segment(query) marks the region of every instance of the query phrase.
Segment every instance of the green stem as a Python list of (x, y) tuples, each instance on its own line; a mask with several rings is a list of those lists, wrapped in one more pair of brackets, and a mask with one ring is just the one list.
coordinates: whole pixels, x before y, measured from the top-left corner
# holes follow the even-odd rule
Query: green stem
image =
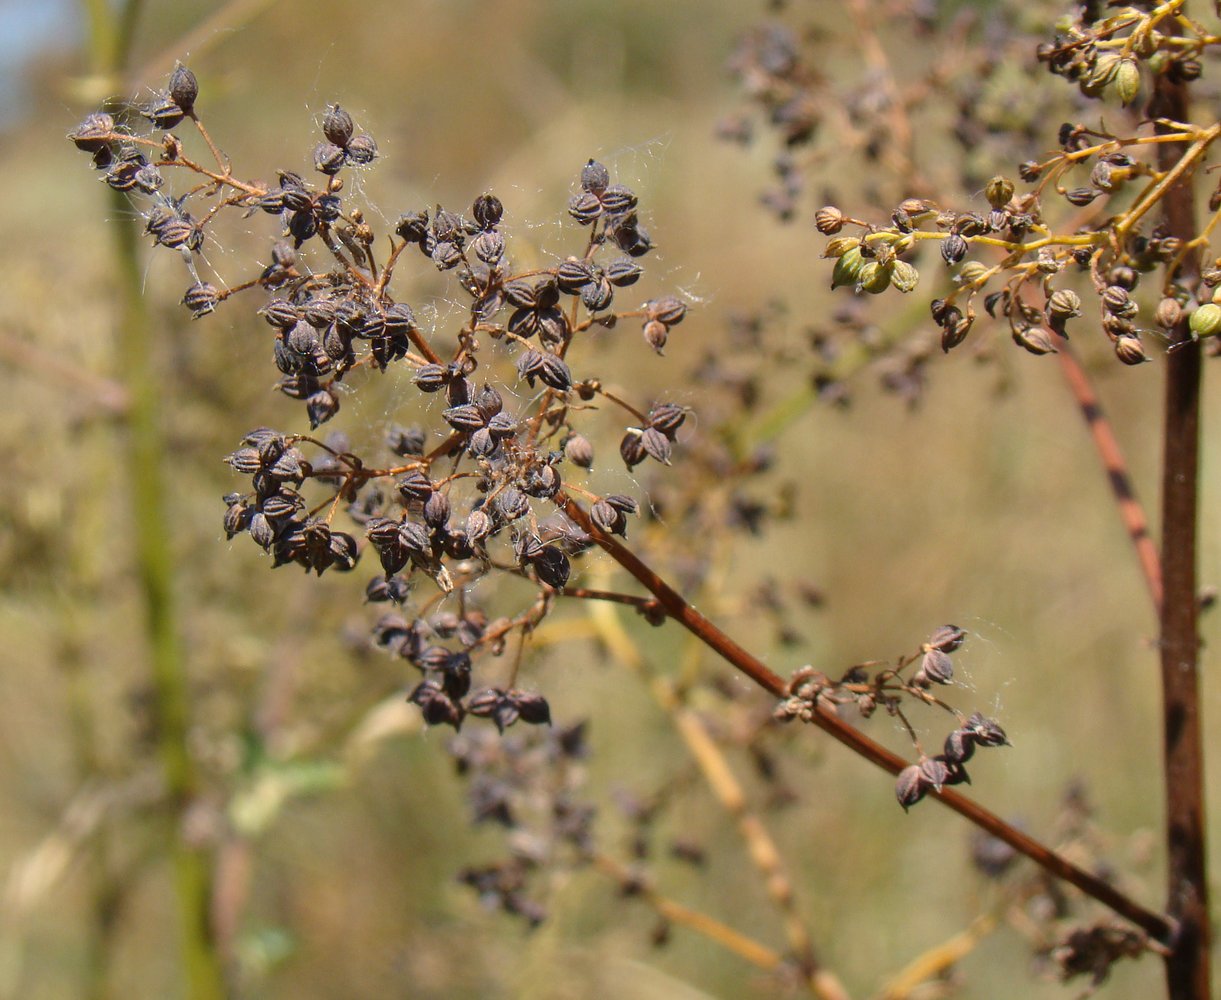
[(188, 748), (188, 687), (173, 590), (174, 572), (163, 470), (162, 398), (156, 363), (157, 351), (151, 320), (143, 294), (137, 224), (121, 219), (128, 206), (123, 195), (114, 193), (111, 210), (121, 309), (116, 364), (129, 392), (130, 404), (127, 420), (127, 463), (137, 569), (145, 611), (145, 626), (151, 664), (157, 747), (163, 764), (175, 829), (170, 842), (188, 995), (193, 1000), (210, 1000), (224, 996), (220, 964), (213, 948), (210, 924), (211, 875), (208, 855), (185, 842), (178, 827), (198, 788), (198, 778)]
[[(220, 1000), (225, 994), (223, 973), (211, 931), (211, 866), (208, 854), (187, 842), (181, 831), (183, 816), (197, 793), (199, 780), (188, 746), (188, 685), (174, 597), (174, 564), (163, 470), (165, 444), (162, 429), (163, 402), (152, 321), (144, 296), (138, 222), (125, 219), (130, 208), (124, 195), (113, 192), (109, 204), (120, 313), (116, 337), (116, 368), (131, 400), (125, 423), (126, 473), (134, 537), (134, 557), (144, 609), (145, 633), (151, 668), (157, 747), (164, 769), (173, 827), (169, 840), (187, 996), (192, 1000)], [(116, 12), (96, 0), (84, 0), (91, 33), (89, 44), (95, 70), (120, 78), (128, 60), (143, 0), (126, 0)]]

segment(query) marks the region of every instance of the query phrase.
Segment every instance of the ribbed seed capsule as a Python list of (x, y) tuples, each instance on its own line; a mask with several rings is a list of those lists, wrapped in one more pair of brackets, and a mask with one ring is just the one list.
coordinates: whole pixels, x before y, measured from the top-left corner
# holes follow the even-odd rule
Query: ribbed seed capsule
[(1189, 321), (1191, 332), (1195, 338), (1202, 338), (1217, 335), (1221, 330), (1221, 306), (1211, 302), (1198, 306), (1192, 313)]
[(324, 135), (329, 142), (339, 147), (346, 147), (353, 135), (354, 124), (350, 114), (335, 103), (329, 106), (323, 119), (322, 126)]
[(190, 114), (193, 110), (198, 94), (198, 82), (193, 72), (179, 62), (171, 75), (167, 90), (171, 99), (181, 110), (185, 114)]

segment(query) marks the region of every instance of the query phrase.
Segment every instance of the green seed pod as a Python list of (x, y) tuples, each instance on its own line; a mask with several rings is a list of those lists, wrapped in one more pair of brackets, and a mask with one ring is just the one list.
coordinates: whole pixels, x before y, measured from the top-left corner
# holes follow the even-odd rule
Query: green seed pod
[(1121, 104), (1126, 106), (1134, 100), (1139, 92), (1141, 80), (1139, 68), (1135, 59), (1125, 58), (1120, 60), (1108, 88), (1109, 93), (1118, 98)]
[(1008, 203), (1013, 196), (1015, 187), (1012, 181), (1002, 176), (997, 176), (988, 182), (985, 188), (985, 196), (992, 208), (1001, 210)]
[(856, 283), (857, 279), (864, 264), (864, 260), (859, 247), (852, 247), (839, 256), (833, 271), (832, 280), (832, 288)]
[(918, 270), (911, 264), (901, 260), (896, 260), (892, 265), (890, 278), (893, 286), (902, 293), (911, 292), (917, 285), (919, 278)]
[(1191, 332), (1196, 339), (1215, 335), (1221, 332), (1221, 306), (1211, 302), (1200, 306), (1192, 313), (1189, 321)]
[(961, 285), (966, 286), (974, 283), (985, 275), (989, 269), (986, 265), (978, 261), (968, 261), (962, 267), (956, 277), (957, 282)]
[(858, 275), (857, 290), (867, 292), (871, 294), (878, 294), (884, 291), (890, 285), (891, 277), (890, 269), (873, 260), (864, 264)]
[(838, 258), (842, 256), (849, 250), (860, 246), (860, 239), (852, 237), (839, 237), (829, 241), (822, 255), (823, 258)]
[(1119, 56), (1111, 53), (1107, 53), (1098, 57), (1090, 73), (1081, 82), (1082, 92), (1089, 96), (1100, 96), (1105, 88), (1111, 83), (1115, 76), (1121, 60)]

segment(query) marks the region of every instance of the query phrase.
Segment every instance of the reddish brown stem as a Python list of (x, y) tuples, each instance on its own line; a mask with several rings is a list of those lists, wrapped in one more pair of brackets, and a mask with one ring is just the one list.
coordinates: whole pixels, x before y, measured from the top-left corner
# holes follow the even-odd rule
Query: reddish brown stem
[(1082, 413), (1107, 476), (1123, 524), (1135, 549), (1140, 568), (1156, 612), (1160, 611), (1162, 603), (1162, 574), (1157, 548), (1149, 532), (1148, 523), (1143, 507), (1137, 498), (1128, 467), (1109, 420), (1103, 410), (1087, 374), (1064, 338), (1057, 337), (1057, 356), (1065, 379)]
[[(596, 527), (585, 510), (572, 499), (560, 494), (554, 500), (607, 553), (649, 591), (668, 614), (729, 663), (775, 697), (782, 698), (789, 696), (787, 682), (700, 614), (633, 552)], [(1005, 842), (1049, 872), (1066, 881), (1123, 916), (1158, 940), (1169, 940), (1174, 924), (1164, 916), (1149, 910), (1102, 879), (1082, 869), (965, 796), (945, 788), (934, 796), (977, 826)], [(822, 707), (812, 720), (824, 731), (856, 753), (896, 776), (908, 763)]]
[[(1160, 640), (1163, 709), (1168, 891), (1167, 912), (1180, 926), (1166, 960), (1168, 993), (1172, 1000), (1203, 1000), (1210, 995), (1210, 935), (1205, 833), (1204, 772), (1199, 691), (1196, 562), (1200, 380), (1200, 349), (1183, 318), (1173, 332), (1167, 357), (1162, 484), (1162, 577), (1164, 585)], [(1168, 189), (1163, 201), (1163, 223), (1167, 233), (1189, 245), (1196, 235), (1191, 172)], [(1150, 113), (1158, 117), (1186, 121), (1189, 113), (1186, 87), (1157, 75)], [(1168, 276), (1191, 288), (1199, 274), (1198, 252), (1184, 255), (1178, 275)], [(1177, 144), (1159, 145), (1159, 166), (1169, 171), (1183, 153)]]

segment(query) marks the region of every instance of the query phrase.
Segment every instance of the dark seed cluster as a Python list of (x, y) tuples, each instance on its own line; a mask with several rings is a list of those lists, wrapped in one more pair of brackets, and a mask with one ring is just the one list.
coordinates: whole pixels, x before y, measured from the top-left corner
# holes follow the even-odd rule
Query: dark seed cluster
[[(686, 314), (686, 304), (671, 295), (624, 306), (622, 299), (641, 278), (653, 240), (641, 222), (637, 195), (594, 159), (583, 165), (567, 209), (579, 244), (573, 253), (545, 268), (515, 268), (501, 199), (485, 192), (463, 213), (439, 206), (400, 213), (389, 234), (379, 233), (349, 198), (345, 177), (377, 159), (378, 145), (339, 104), (327, 107), (311, 154), (313, 173), (280, 168), (271, 183), (240, 177), (204, 128), (197, 111), (199, 88), (193, 73), (180, 65), (151, 105), (124, 112), (91, 114), (70, 136), (112, 187), (136, 197), (153, 243), (176, 251), (192, 277), (182, 301), (195, 319), (212, 314), (231, 297), (254, 297), (280, 394), (303, 405), (311, 432), (334, 419), (355, 389), (352, 372), (407, 369), (411, 379), (401, 408), (422, 420), (390, 427), (381, 456), (359, 456), (341, 434), (322, 438), (263, 427), (248, 432), (225, 460), (246, 484), (225, 497), (225, 534), (246, 535), (278, 565), (295, 564), (318, 575), (372, 563), (379, 571), (364, 588), (366, 601), (394, 607), (372, 630), (376, 644), (418, 668), (423, 677), (410, 696), (428, 723), (458, 727), (469, 714), (503, 730), (516, 723), (549, 724), (550, 710), (544, 697), (516, 685), (516, 666), (506, 682), (480, 688), (472, 682), (481, 661), (501, 654), (512, 635), (527, 636), (564, 591), (591, 539), (562, 512), (566, 504), (583, 503), (598, 531), (624, 537), (640, 503), (624, 493), (598, 494), (585, 486), (595, 462), (594, 434), (580, 430), (583, 416), (597, 408), (624, 414), (620, 458), (628, 470), (648, 460), (664, 467), (673, 463), (688, 408), (662, 400), (638, 408), (604, 386), (587, 345), (593, 333), (637, 323), (647, 347), (660, 354)], [(264, 262), (244, 276), (213, 277), (204, 248), (222, 217), (268, 216), (273, 226)], [(449, 279), (466, 312), (452, 331), (428, 330), (398, 289), (412, 254)], [(477, 585), (493, 574), (521, 579), (534, 587), (534, 602), (517, 615), (491, 619), (473, 598)], [(174, 130), (190, 119), (205, 155), (193, 157)], [(418, 577), (434, 581), (434, 595), (420, 600), (412, 590)], [(173, 192), (170, 175), (190, 182)]]
[[(930, 790), (970, 781), (964, 765), (978, 748), (1008, 745), (1008, 738), (999, 724), (977, 712), (966, 716), (932, 693), (932, 688), (953, 683), (952, 654), (961, 647), (967, 634), (955, 625), (940, 626), (921, 646), (919, 653), (901, 659), (894, 665), (872, 672), (865, 666), (853, 667), (837, 681), (810, 667), (798, 671), (789, 682), (790, 695), (777, 706), (774, 714), (777, 721), (812, 721), (817, 712), (836, 712), (840, 706), (854, 705), (865, 719), (880, 709), (900, 721), (909, 734), (920, 760), (904, 769), (897, 778), (896, 797), (905, 810), (924, 798)], [(927, 755), (906, 714), (906, 705), (913, 702), (942, 708), (957, 718), (958, 726), (946, 736), (943, 753)]]

